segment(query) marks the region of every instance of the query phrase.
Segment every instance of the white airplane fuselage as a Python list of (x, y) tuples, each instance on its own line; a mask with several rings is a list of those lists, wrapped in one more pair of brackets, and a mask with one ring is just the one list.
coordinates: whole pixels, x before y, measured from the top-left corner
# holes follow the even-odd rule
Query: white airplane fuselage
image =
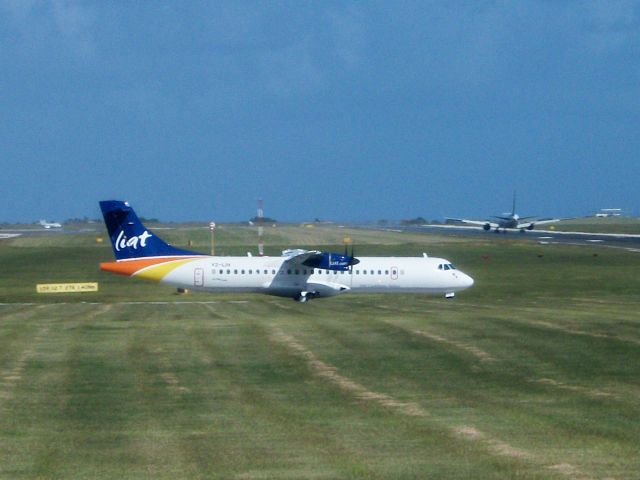
[(100, 268), (113, 273), (156, 281), (182, 288), (215, 292), (253, 292), (292, 298), (304, 302), (311, 298), (328, 297), (347, 292), (394, 292), (444, 294), (448, 297), (473, 285), (473, 279), (457, 269), (447, 260), (429, 257), (425, 254), (421, 257), (355, 257), (351, 254), (298, 249), (287, 249), (278, 257), (239, 256), (231, 257), (209, 256), (171, 246), (145, 227), (127, 202), (116, 200), (107, 200), (100, 203), (116, 261), (101, 263)]
[(349, 292), (369, 292), (373, 293), (396, 292), (438, 294), (451, 294), (473, 286), (473, 279), (450, 264), (447, 260), (429, 257), (358, 257), (360, 263), (352, 267), (351, 271), (328, 270), (288, 264), (287, 257), (226, 257), (204, 256), (188, 259), (180, 258), (142, 268), (127, 268), (130, 261), (102, 263), (101, 269), (144, 279), (154, 280), (177, 287), (216, 292), (244, 292), (263, 293), (277, 296), (294, 297), (303, 292), (313, 296), (324, 297)]
[(39, 225), (46, 229), (57, 228), (62, 228), (62, 224), (61, 224), (57, 222), (48, 222), (45, 220), (40, 220)]

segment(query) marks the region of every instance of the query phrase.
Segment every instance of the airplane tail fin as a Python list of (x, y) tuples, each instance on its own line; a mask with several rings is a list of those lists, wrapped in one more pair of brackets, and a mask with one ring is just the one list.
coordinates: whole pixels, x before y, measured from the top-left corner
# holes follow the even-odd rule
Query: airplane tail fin
[(198, 256), (202, 254), (176, 248), (168, 244), (158, 237), (144, 226), (134, 211), (127, 202), (112, 200), (108, 201), (99, 201), (108, 233), (110, 237), (116, 261), (156, 257)]
[(514, 189), (513, 198), (512, 215), (513, 216), (515, 216), (516, 212), (516, 192)]

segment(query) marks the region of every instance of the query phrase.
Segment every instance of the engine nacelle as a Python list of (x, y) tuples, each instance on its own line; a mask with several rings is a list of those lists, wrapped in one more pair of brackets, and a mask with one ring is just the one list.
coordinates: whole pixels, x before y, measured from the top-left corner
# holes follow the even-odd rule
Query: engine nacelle
[(533, 230), (534, 228), (534, 223), (529, 224), (526, 228), (528, 229), (526, 230)]
[(491, 229), (491, 225), (489, 223), (485, 223), (483, 226), (483, 228), (485, 231), (489, 231)]
[(321, 253), (305, 261), (304, 265), (309, 267), (329, 270), (344, 271), (348, 271), (351, 266), (359, 263), (359, 260), (351, 256), (333, 252), (321, 252)]

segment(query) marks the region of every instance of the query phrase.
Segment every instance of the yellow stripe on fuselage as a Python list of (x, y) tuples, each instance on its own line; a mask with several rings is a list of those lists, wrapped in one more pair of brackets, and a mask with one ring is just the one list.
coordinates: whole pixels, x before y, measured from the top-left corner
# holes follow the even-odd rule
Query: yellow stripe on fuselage
[(166, 275), (181, 266), (190, 262), (194, 261), (194, 258), (179, 260), (174, 260), (151, 266), (144, 268), (133, 274), (133, 276), (149, 280), (161, 281)]

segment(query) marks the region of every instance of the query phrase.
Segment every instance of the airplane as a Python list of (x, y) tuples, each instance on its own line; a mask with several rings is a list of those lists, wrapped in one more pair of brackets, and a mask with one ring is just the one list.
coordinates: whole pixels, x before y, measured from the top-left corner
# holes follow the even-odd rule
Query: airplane
[(537, 226), (561, 221), (562, 219), (558, 218), (550, 219), (539, 219), (535, 216), (520, 217), (516, 212), (516, 195), (514, 191), (512, 212), (503, 214), (503, 216), (491, 216), (496, 221), (482, 220), (473, 220), (457, 218), (447, 218), (447, 220), (451, 220), (473, 225), (480, 225), (486, 231), (493, 229), (498, 234), (502, 228), (502, 232), (505, 233), (509, 230), (518, 230), (523, 233), (527, 230), (532, 230)]
[(303, 303), (314, 298), (331, 297), (342, 293), (381, 292), (444, 294), (446, 298), (453, 298), (456, 292), (469, 288), (475, 283), (472, 278), (455, 267), (446, 259), (429, 257), (425, 254), (421, 257), (363, 257), (355, 258), (353, 254), (291, 249), (283, 251), (281, 256), (211, 256), (173, 247), (144, 226), (128, 202), (110, 200), (99, 202), (110, 239), (116, 261), (100, 263), (101, 270), (127, 276), (156, 281), (181, 288), (215, 292), (262, 293), (275, 296), (292, 298)]
[(57, 222), (48, 222), (44, 219), (39, 221), (39, 225), (45, 228), (45, 229), (58, 228), (62, 228), (62, 224), (61, 224)]

